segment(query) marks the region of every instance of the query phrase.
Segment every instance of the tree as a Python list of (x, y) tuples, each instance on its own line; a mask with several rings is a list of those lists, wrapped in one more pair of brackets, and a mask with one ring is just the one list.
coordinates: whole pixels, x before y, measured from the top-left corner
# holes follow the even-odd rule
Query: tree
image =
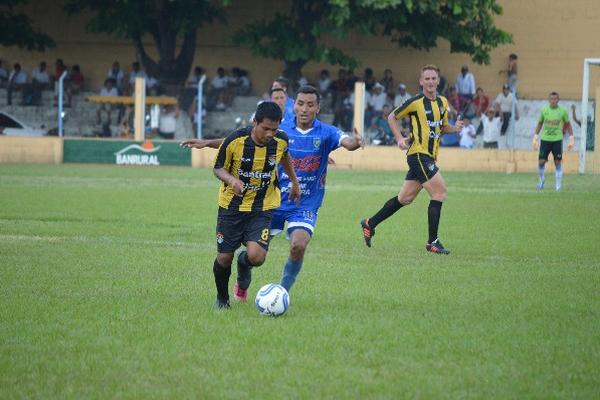
[(493, 48), (512, 41), (511, 35), (496, 28), (493, 22), (493, 16), (502, 14), (502, 8), (493, 0), (291, 0), (288, 14), (277, 13), (268, 21), (263, 20), (251, 23), (234, 34), (233, 43), (249, 46), (256, 55), (285, 61), (284, 75), (294, 81), (300, 76), (302, 67), (309, 61), (325, 62), (353, 69), (358, 65), (358, 61), (337, 48), (325, 44), (323, 38), (328, 36), (345, 37), (351, 33), (365, 34), (386, 37), (402, 47), (408, 46), (420, 49), (430, 49), (436, 46), (439, 37), (449, 40), (451, 52), (463, 52), (471, 55), (476, 63), (489, 63), (489, 53)]
[(0, 45), (7, 46), (17, 46), (20, 48), (26, 48), (30, 51), (34, 50), (43, 51), (47, 48), (54, 47), (55, 43), (52, 38), (38, 29), (34, 29), (31, 19), (24, 14), (20, 14), (15, 11), (15, 6), (26, 3), (26, 0), (0, 0)]
[[(148, 74), (158, 79), (168, 92), (173, 94), (185, 81), (190, 72), (196, 48), (197, 31), (204, 23), (216, 20), (225, 21), (223, 7), (209, 0), (68, 0), (65, 9), (70, 14), (80, 13), (87, 10), (93, 14), (87, 26), (88, 31), (113, 34), (117, 36), (131, 39), (138, 59), (142, 64)], [(155, 60), (149, 56), (142, 39), (147, 33), (151, 36), (160, 56)], [(177, 55), (178, 40), (182, 41)]]

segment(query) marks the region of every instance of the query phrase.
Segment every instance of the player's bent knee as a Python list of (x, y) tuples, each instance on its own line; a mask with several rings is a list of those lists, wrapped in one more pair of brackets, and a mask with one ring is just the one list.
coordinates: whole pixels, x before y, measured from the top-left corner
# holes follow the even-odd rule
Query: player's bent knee
[(218, 253), (216, 258), (219, 265), (224, 266), (222, 267), (227, 267), (231, 266), (233, 259), (233, 253)]
[(248, 253), (248, 259), (253, 267), (257, 267), (262, 265), (265, 261), (266, 257), (266, 253)]

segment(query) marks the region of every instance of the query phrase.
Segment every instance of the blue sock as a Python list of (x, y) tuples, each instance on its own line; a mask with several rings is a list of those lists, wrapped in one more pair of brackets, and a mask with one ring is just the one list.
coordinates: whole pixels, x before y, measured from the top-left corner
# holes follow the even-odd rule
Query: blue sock
[(281, 285), (289, 292), (295, 281), (297, 276), (302, 268), (303, 260), (295, 261), (289, 258), (288, 259), (283, 270), (281, 281)]
[(544, 178), (545, 165), (539, 165), (538, 163), (538, 174), (541, 182), (542, 180), (543, 182)]

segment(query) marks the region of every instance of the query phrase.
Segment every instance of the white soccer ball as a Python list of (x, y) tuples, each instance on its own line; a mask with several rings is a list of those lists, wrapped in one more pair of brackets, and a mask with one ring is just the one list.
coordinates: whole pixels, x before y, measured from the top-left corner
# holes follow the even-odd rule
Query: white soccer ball
[(282, 285), (272, 283), (262, 286), (256, 295), (255, 304), (257, 309), (262, 315), (277, 316), (283, 315), (287, 310), (289, 306), (289, 295), (286, 289)]

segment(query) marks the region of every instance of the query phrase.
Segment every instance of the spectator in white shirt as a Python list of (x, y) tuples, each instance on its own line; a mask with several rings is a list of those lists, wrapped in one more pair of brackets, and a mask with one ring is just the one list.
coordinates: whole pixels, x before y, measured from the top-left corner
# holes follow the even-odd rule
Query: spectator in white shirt
[(123, 84), (124, 74), (120, 67), (120, 65), (118, 61), (114, 61), (111, 68), (108, 72), (107, 74), (107, 78), (113, 80), (115, 88), (116, 88), (120, 95), (123, 91)]
[(10, 105), (12, 104), (12, 91), (21, 91), (26, 86), (27, 82), (27, 75), (21, 68), (20, 64), (15, 63), (13, 68), (8, 79), (7, 94), (7, 104)]
[(455, 84), (455, 87), (460, 100), (460, 112), (464, 112), (470, 104), (476, 92), (476, 88), (475, 79), (472, 73), (470, 73), (467, 66), (462, 66), (461, 71), (457, 76)]
[[(103, 88), (101, 90), (99, 95), (104, 97), (109, 96), (118, 96), (119, 94), (117, 89), (114, 85), (114, 81), (111, 77), (105, 80)], [(101, 118), (103, 110), (107, 112), (108, 125), (112, 125), (112, 120), (111, 115), (113, 110), (116, 109), (116, 106), (112, 104), (106, 104), (102, 103), (97, 110), (97, 124), (100, 125), (102, 121)]]
[(491, 106), (486, 112), (486, 115), (482, 118), (481, 123), (483, 127), (483, 147), (488, 148), (497, 149), (499, 140), (502, 121), (501, 117), (497, 115), (497, 110), (495, 106)]
[(501, 129), (501, 135), (505, 135), (512, 115), (512, 111), (513, 101), (515, 102), (515, 120), (519, 120), (519, 114), (517, 105), (517, 101), (508, 84), (504, 84), (502, 88), (502, 92), (497, 95), (495, 101), (499, 106), (499, 110), (502, 114), (503, 122)]
[(223, 67), (219, 67), (217, 70), (217, 75), (213, 77), (207, 95), (207, 110), (211, 111), (215, 109), (220, 110), (225, 110), (226, 106), (223, 100), (228, 84), (228, 78)]
[(367, 111), (365, 115), (365, 123), (368, 128), (372, 125), (372, 120), (376, 117), (382, 115), (383, 108), (387, 101), (387, 94), (385, 93), (383, 85), (378, 82), (373, 85), (372, 93), (367, 93)]
[(327, 97), (329, 94), (331, 90), (331, 83), (330, 74), (328, 70), (327, 69), (323, 69), (320, 73), (320, 77), (318, 83), (318, 88), (322, 99)]
[(31, 84), (26, 87), (23, 92), (24, 98), (24, 103), (28, 105), (41, 105), (41, 91), (44, 90), (50, 89), (50, 77), (47, 71), (47, 66), (46, 62), (41, 62), (38, 67), (33, 69), (32, 74)]
[(463, 118), (463, 124), (464, 122), (463, 129), (459, 132), (460, 140), (459, 144), (461, 148), (472, 149), (474, 144), (474, 140), (476, 136), (476, 131), (474, 126), (473, 126), (468, 118)]
[(139, 62), (133, 62), (132, 65), (132, 70), (129, 76), (129, 89), (131, 94), (133, 95), (135, 91), (135, 82), (136, 78), (146, 78), (146, 73), (141, 69), (140, 64)]
[(402, 83), (401, 82), (398, 86), (396, 94), (394, 100), (394, 108), (396, 108), (400, 106), (406, 102), (406, 101), (412, 97), (407, 91), (406, 89), (406, 85)]

